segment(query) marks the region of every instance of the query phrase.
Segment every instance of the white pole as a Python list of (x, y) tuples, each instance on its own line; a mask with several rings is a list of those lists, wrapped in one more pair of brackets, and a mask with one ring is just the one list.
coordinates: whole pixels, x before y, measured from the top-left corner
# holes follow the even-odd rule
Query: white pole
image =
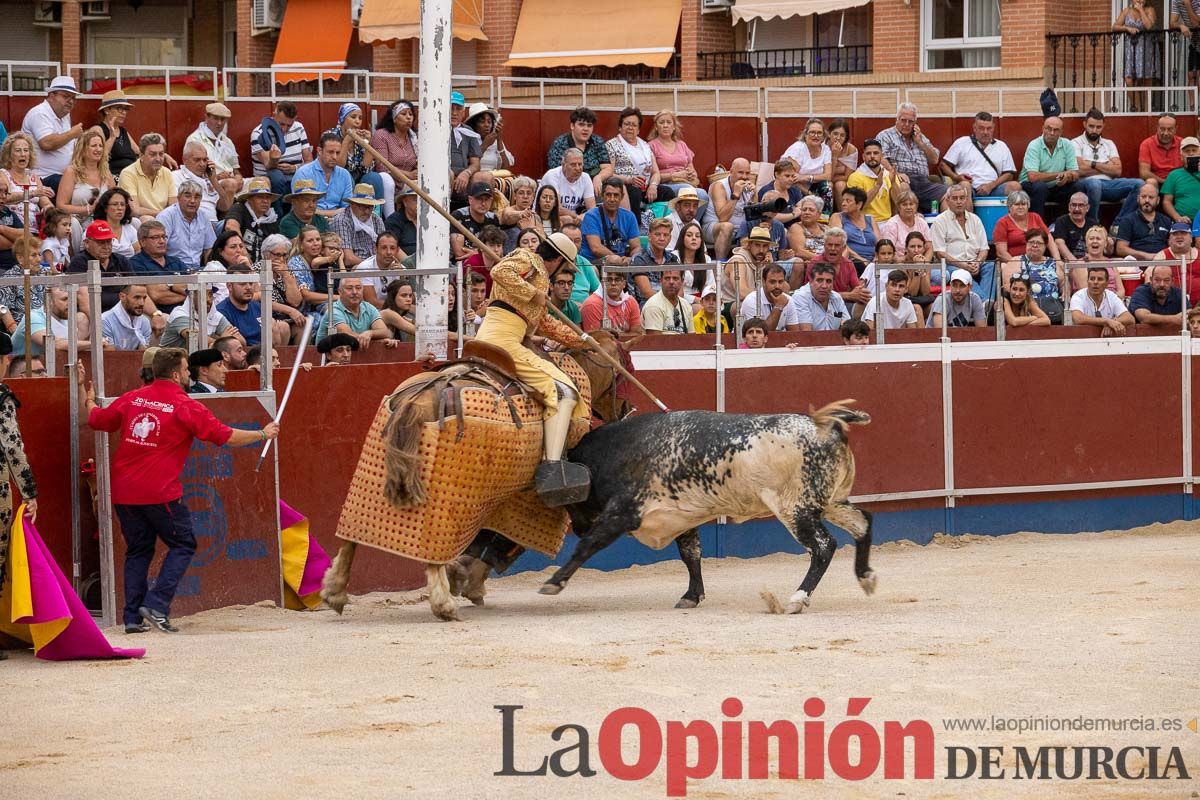
[[(282, 400), (273, 421), (277, 423), (281, 420), (288, 403), (310, 336), (312, 327), (312, 317), (306, 317), (305, 324), (300, 342)], [(273, 440), (267, 440), (260, 455), (255, 471), (259, 471), (270, 449)], [(264, 371), (272, 369), (270, 362), (260, 362), (260, 368)], [(274, 350), (273, 342), (269, 342), (270, 348), (263, 352), (269, 356)], [(265, 328), (263, 336), (268, 338), (270, 329)], [(331, 307), (328, 313), (332, 314)]]
[[(418, 166), (418, 179), (423, 189), (446, 208), (450, 208), (449, 155), (448, 143), (452, 134), (450, 115), (452, 34), (451, 23), (453, 0), (421, 0), (420, 6), (419, 109), (419, 140), (424, 143)], [(438, 359), (447, 358), (448, 275), (431, 275), (419, 279), (416, 310), (416, 358), (432, 350)], [(445, 267), (450, 263), (449, 222), (421, 202), (418, 219), (417, 266), (423, 268)]]

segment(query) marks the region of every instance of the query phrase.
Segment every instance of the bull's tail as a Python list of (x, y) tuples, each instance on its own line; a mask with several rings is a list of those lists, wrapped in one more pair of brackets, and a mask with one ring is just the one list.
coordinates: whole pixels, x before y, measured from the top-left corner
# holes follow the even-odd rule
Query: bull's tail
[(421, 474), (421, 462), (419, 454), (419, 443), (425, 419), (422, 406), (410, 399), (393, 412), (383, 431), (385, 451), (385, 476), (384, 497), (398, 509), (423, 503), (426, 498), (426, 489)]
[(831, 431), (836, 428), (844, 435), (848, 433), (849, 425), (867, 425), (871, 420), (870, 416), (865, 412), (852, 409), (848, 407), (856, 402), (853, 398), (830, 403), (815, 411), (811, 406), (809, 415), (818, 428), (827, 431)]

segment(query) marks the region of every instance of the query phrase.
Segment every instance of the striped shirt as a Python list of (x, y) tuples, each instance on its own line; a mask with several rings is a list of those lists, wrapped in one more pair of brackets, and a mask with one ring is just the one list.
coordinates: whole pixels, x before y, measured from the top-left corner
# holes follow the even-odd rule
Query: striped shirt
[[(296, 119), (284, 134), (285, 147), (277, 163), (286, 164), (301, 165), (304, 161), (303, 152), (311, 147), (305, 128), (300, 121)], [(250, 138), (251, 144), (250, 151), (253, 163), (253, 174), (258, 177), (267, 175), (267, 169), (260, 160), (260, 155), (263, 151), (259, 143), (262, 127), (261, 123), (252, 130)]]

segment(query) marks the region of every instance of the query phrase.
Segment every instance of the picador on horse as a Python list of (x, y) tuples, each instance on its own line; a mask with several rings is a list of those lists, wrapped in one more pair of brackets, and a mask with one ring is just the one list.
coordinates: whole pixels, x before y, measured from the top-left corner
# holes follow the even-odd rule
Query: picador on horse
[[(356, 543), (364, 543), (425, 563), (433, 611), (441, 618), (456, 618), (450, 588), (481, 604), (482, 584), (490, 568), (502, 573), (525, 548), (555, 556), (570, 522), (563, 505), (587, 499), (590, 481), (588, 468), (562, 460), (566, 448), (578, 442), (591, 426), (593, 396), (613, 395), (597, 412), (605, 422), (625, 414), (626, 403), (616, 400), (614, 370), (588, 350), (585, 339), (547, 313), (548, 290), (557, 271), (574, 268), (576, 248), (569, 238), (558, 232), (541, 242), (536, 254), (520, 248), (492, 267), (493, 288), (487, 314), (476, 338), (464, 346), (464, 358), (405, 381), (380, 407), (362, 453), (337, 530), (346, 541), (326, 578), (323, 596), (338, 611), (347, 601), (345, 589)], [(590, 336), (592, 345), (615, 357), (621, 353), (615, 339), (604, 330)], [(558, 343), (564, 350), (548, 354), (536, 353), (527, 343), (534, 334)]]

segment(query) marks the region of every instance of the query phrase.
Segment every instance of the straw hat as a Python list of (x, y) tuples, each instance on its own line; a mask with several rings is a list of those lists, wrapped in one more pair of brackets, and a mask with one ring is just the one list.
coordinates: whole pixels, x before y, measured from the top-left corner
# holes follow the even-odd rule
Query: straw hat
[(750, 241), (761, 241), (770, 243), (773, 241), (770, 232), (766, 227), (756, 226), (751, 228), (747, 238)]
[(132, 104), (122, 90), (118, 89), (114, 89), (105, 93), (102, 98), (99, 108), (101, 111), (107, 108), (120, 107), (132, 108)]
[(305, 197), (309, 196), (319, 198), (325, 196), (326, 192), (318, 189), (314, 181), (310, 179), (295, 179), (292, 185), (292, 192), (285, 196), (285, 200), (290, 203), (294, 197)]
[(567, 264), (575, 265), (578, 252), (576, 247), (569, 237), (560, 232), (554, 232), (546, 240), (564, 259)]
[(47, 94), (55, 92), (63, 92), (73, 94), (80, 94), (73, 78), (68, 75), (59, 75), (52, 80), (47, 88)]
[(685, 186), (677, 190), (675, 197), (668, 202), (668, 206), (673, 210), (678, 202), (686, 200), (699, 203), (701, 199), (695, 188), (690, 186)]
[(255, 196), (268, 196), (273, 200), (277, 199), (279, 195), (272, 191), (269, 179), (265, 177), (255, 177), (250, 180), (247, 185), (245, 190), (238, 194), (234, 199), (238, 202), (244, 202), (248, 197)]
[(348, 202), (374, 206), (382, 205), (384, 201), (381, 199), (376, 199), (373, 186), (367, 183), (360, 183), (355, 186), (351, 195), (347, 198)]

